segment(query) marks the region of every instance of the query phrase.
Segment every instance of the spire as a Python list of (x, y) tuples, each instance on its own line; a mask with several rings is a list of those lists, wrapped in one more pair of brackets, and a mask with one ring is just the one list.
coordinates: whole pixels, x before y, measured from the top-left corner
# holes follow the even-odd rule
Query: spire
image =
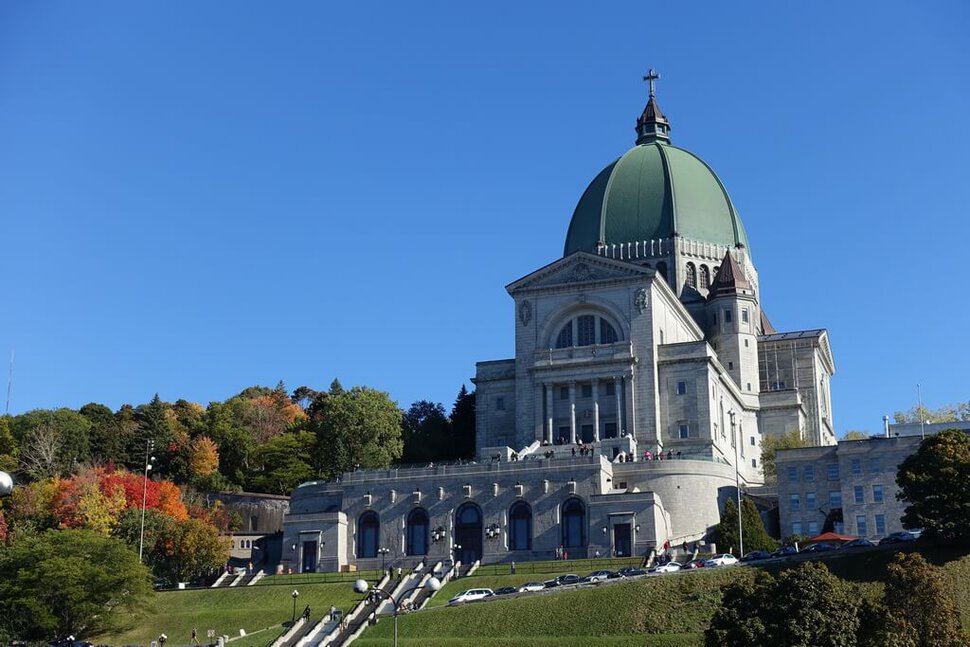
[(636, 145), (649, 143), (660, 140), (669, 142), (669, 123), (657, 104), (655, 93), (655, 81), (661, 77), (652, 67), (642, 79), (648, 82), (649, 92), (648, 101), (641, 115), (636, 121), (636, 131), (638, 135)]
[(727, 251), (709, 289), (709, 300), (720, 296), (739, 295), (749, 295), (754, 293), (751, 284), (746, 278), (743, 270), (730, 251)]

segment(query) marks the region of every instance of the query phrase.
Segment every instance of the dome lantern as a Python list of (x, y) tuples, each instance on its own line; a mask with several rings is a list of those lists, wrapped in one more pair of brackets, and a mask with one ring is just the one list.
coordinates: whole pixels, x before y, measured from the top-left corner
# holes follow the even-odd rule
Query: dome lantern
[(645, 144), (660, 140), (669, 142), (670, 125), (666, 117), (660, 109), (656, 99), (654, 82), (661, 77), (652, 67), (643, 78), (649, 85), (648, 101), (641, 115), (636, 122), (636, 130), (638, 137), (636, 141), (637, 145)]

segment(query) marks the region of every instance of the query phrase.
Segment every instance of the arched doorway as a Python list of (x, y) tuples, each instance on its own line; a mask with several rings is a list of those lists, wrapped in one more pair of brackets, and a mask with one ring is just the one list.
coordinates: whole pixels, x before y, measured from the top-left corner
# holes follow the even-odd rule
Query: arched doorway
[(429, 518), (427, 511), (422, 508), (415, 508), (409, 514), (407, 518), (406, 541), (406, 555), (428, 555)]
[(469, 502), (459, 507), (455, 514), (455, 545), (461, 548), (456, 550), (457, 558), (464, 564), (470, 564), (481, 559), (483, 551), (483, 523), (481, 510), (476, 504)]
[(567, 552), (579, 551), (587, 547), (587, 527), (585, 506), (579, 498), (571, 498), (564, 503), (562, 509), (562, 545)]
[(357, 555), (358, 558), (373, 558), (377, 556), (379, 536), (380, 532), (380, 522), (377, 513), (373, 511), (366, 511), (358, 518)]
[(530, 550), (532, 539), (532, 512), (529, 504), (523, 501), (518, 501), (509, 509), (509, 550)]

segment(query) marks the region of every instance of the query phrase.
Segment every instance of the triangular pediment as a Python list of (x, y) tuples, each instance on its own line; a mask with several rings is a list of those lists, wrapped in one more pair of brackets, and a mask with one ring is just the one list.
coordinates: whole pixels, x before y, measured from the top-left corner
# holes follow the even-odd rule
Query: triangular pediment
[(656, 273), (652, 269), (626, 262), (594, 255), (586, 252), (577, 252), (545, 266), (506, 286), (507, 291), (511, 294), (520, 291), (572, 285), (588, 285), (625, 279), (651, 277)]

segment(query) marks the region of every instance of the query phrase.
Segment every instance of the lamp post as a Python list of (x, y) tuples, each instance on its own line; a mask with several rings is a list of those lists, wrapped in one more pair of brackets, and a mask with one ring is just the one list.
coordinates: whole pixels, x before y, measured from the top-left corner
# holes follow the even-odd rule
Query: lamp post
[(143, 494), (139, 551), (139, 561), (143, 562), (144, 531), (147, 494), (147, 489), (148, 473), (152, 468), (152, 464), (155, 460), (155, 456), (151, 456), (151, 452), (154, 447), (154, 440), (148, 440), (146, 443), (145, 466), (144, 471)]
[[(381, 598), (391, 601), (393, 607), (394, 629), (394, 647), (398, 647), (398, 618), (401, 604), (408, 594), (416, 590), (426, 588), (432, 591), (439, 591), (442, 585), (437, 578), (432, 576), (424, 584), (409, 588), (402, 592), (396, 598), (384, 589), (377, 587), (373, 587), (373, 592), (377, 593)], [(360, 579), (355, 581), (353, 587), (354, 591), (360, 594), (366, 594), (371, 587), (366, 580)]]
[(431, 534), (432, 542), (435, 543), (439, 543), (445, 539), (446, 533), (445, 528), (440, 525), (434, 529)]
[(498, 523), (494, 523), (486, 528), (485, 534), (488, 539), (493, 539), (498, 538), (501, 534), (501, 528)]
[(292, 614), (291, 627), (295, 622), (296, 607), (297, 599), (300, 595), (298, 590), (294, 589), (291, 594), (293, 601), (293, 610)]
[(742, 508), (739, 469), (738, 445), (741, 440), (737, 438), (736, 431), (736, 413), (732, 408), (728, 413), (730, 417), (730, 422), (732, 430), (732, 440), (734, 445), (735, 453), (736, 486), (737, 496), (738, 530), (739, 532), (739, 558), (744, 556), (743, 543)]
[(381, 555), (382, 561), (382, 572), (385, 570), (386, 555), (391, 551), (385, 547), (380, 547), (377, 552)]

